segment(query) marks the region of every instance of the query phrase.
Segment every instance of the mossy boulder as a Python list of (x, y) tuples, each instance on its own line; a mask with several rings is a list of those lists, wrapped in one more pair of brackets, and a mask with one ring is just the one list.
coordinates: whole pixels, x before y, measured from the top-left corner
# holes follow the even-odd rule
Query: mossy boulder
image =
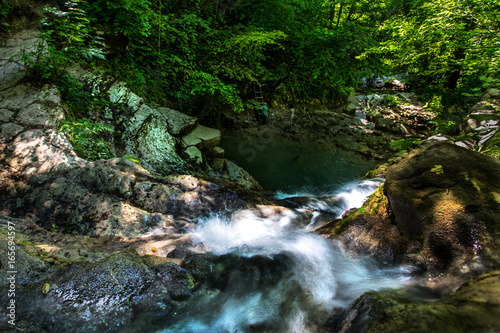
[(492, 271), (467, 282), (460, 289), (438, 301), (426, 304), (402, 304), (386, 310), (380, 318), (367, 332), (373, 333), (380, 332), (454, 332), (500, 332), (500, 271)]
[(411, 154), (388, 170), (384, 187), (375, 192), (367, 201), (362, 208), (353, 212), (341, 222), (340, 227), (321, 230), (328, 234), (336, 233), (335, 237), (342, 241), (350, 251), (373, 256), (381, 262), (392, 264), (398, 263), (415, 265), (425, 271), (431, 276), (437, 276), (445, 272), (463, 279), (472, 277), (500, 266), (499, 245), (500, 220), (500, 161), (490, 157), (447, 143), (438, 143)]
[(394, 218), (394, 222), (404, 237), (423, 239), (423, 253), (426, 258), (426, 265), (428, 269), (440, 271), (452, 270), (458, 273), (498, 266), (499, 262), (497, 237), (500, 231), (500, 161), (484, 155), (447, 143), (439, 143), (411, 156), (389, 169), (386, 178), (385, 190)]

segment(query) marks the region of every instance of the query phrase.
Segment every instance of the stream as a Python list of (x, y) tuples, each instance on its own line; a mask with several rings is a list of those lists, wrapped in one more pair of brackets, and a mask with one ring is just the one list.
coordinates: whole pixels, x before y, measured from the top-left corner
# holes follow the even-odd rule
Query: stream
[[(363, 202), (381, 183), (382, 179), (358, 179), (375, 165), (343, 151), (329, 151), (312, 146), (303, 146), (285, 140), (268, 143), (251, 161), (241, 151), (241, 142), (235, 141), (224, 146), (227, 155), (244, 167), (267, 189), (273, 190), (277, 198), (283, 200), (296, 200), (298, 207), (265, 217), (251, 210), (234, 211), (228, 214), (213, 214), (210, 218), (200, 219), (192, 234), (196, 243), (202, 243), (207, 252), (213, 253), (217, 258), (209, 268), (215, 282), (201, 289), (174, 319), (156, 332), (325, 332), (330, 330), (324, 323), (331, 323), (336, 314), (341, 314), (354, 300), (367, 291), (392, 291), (410, 293), (418, 287), (411, 277), (412, 267), (402, 266), (382, 267), (371, 258), (355, 256), (345, 252), (341, 243), (323, 238), (310, 230), (317, 216), (323, 214), (339, 217), (348, 209), (361, 206)], [(312, 220), (304, 220), (302, 210), (315, 210)]]

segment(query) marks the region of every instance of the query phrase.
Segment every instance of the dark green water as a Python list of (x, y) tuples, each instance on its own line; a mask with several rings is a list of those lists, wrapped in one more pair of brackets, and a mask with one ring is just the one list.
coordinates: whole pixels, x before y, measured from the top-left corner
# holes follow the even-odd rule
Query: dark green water
[(314, 143), (295, 142), (291, 140), (272, 135), (270, 131), (263, 130), (253, 137), (224, 137), (221, 143), (226, 152), (226, 157), (245, 169), (266, 189), (277, 192), (283, 192), (287, 194), (303, 194), (326, 195), (342, 186), (359, 178), (376, 166), (376, 162), (367, 160), (353, 153), (339, 149), (335, 149)]

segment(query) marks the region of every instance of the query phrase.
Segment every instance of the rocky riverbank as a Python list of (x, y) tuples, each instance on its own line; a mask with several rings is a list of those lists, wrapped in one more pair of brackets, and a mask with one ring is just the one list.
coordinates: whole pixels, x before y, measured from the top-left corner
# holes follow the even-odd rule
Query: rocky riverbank
[[(248, 258), (236, 265), (231, 254), (219, 257), (206, 252), (203, 243), (196, 244), (188, 233), (198, 220), (215, 212), (226, 214), (248, 208), (259, 218), (272, 218), (277, 221), (290, 214), (291, 208), (281, 207), (243, 170), (224, 158), (219, 143), (221, 132), (199, 125), (197, 120), (174, 110), (150, 106), (120, 83), (77, 69), (73, 73), (74, 77), (93, 89), (105, 89), (111, 103), (120, 107), (103, 111), (116, 133), (111, 140), (116, 158), (88, 161), (78, 156), (68, 137), (58, 130), (65, 113), (60, 93), (53, 85), (37, 86), (24, 81), (24, 64), (8, 61), (22, 47), (30, 47), (38, 38), (34, 31), (22, 31), (3, 41), (0, 51), (0, 302), (10, 303), (8, 272), (15, 269), (15, 330), (22, 332), (60, 332), (119, 331), (134, 322), (137, 331), (157, 327), (161, 322), (173, 319), (189, 300), (206, 293), (218, 293), (227, 282), (239, 278), (231, 270), (251, 272), (251, 282), (257, 284), (279, 279), (287, 270), (277, 271), (272, 260), (264, 257)], [(475, 314), (492, 305), (484, 320), (471, 320), (468, 329), (498, 329), (496, 300), (486, 296), (494, 294), (499, 263), (498, 250), (500, 180), (497, 175), (500, 166), (497, 160), (449, 143), (441, 143), (423, 147), (382, 173), (388, 181), (362, 207), (343, 219), (322, 225), (316, 230), (326, 237), (341, 241), (352, 255), (370, 255), (386, 265), (409, 264), (419, 268), (422, 281), (449, 296), (432, 305), (400, 304), (398, 298), (382, 294), (361, 296), (332, 326), (345, 332), (371, 328), (375, 331), (405, 331), (400, 324), (410, 317), (417, 331), (435, 322), (439, 329), (464, 313), (463, 303)], [(431, 115), (424, 111), (413, 96), (406, 93), (354, 96), (341, 111), (298, 109), (291, 125), (287, 109), (272, 108), (269, 125), (258, 125), (251, 114), (242, 114), (233, 119), (233, 130), (253, 136), (265, 127), (297, 140), (310, 140), (355, 151), (369, 158), (384, 159), (394, 153), (389, 143), (396, 139), (425, 135)], [(470, 117), (468, 132), (486, 133), (488, 140), (480, 141), (483, 146), (497, 133), (481, 132), (484, 120), (494, 130), (498, 102), (492, 93), (482, 104), (488, 103), (488, 119)], [(1, 309), (0, 327), (10, 329), (8, 308)], [(490, 272), (456, 290), (462, 281)], [(14, 266), (7, 260), (11, 246), (15, 248)], [(446, 317), (428, 315), (434, 311), (451, 314)], [(288, 258), (281, 256), (278, 261), (286, 268)], [(301, 218), (310, 219), (313, 212), (304, 212)]]
[(261, 124), (251, 110), (235, 115), (226, 115), (227, 135), (245, 135), (250, 138), (258, 138), (264, 130), (268, 136), (275, 137), (279, 135), (300, 142), (313, 142), (354, 152), (366, 158), (382, 161), (390, 158), (397, 151), (389, 144), (396, 140), (408, 138), (424, 138), (430, 135), (433, 126), (429, 121), (434, 117), (430, 111), (424, 109), (422, 103), (414, 93), (383, 89), (377, 89), (373, 92), (351, 96), (345, 105), (329, 109), (320, 104), (297, 105), (292, 119), (290, 108), (276, 103), (271, 103), (274, 107), (269, 109), (270, 116), (267, 124)]

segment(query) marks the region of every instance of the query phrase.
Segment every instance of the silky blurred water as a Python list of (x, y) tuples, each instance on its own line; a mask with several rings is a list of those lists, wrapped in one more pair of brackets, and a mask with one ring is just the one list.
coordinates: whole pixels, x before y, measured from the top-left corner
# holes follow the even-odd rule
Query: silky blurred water
[(260, 331), (258, 327), (267, 332), (315, 332), (333, 313), (334, 309), (345, 308), (366, 291), (401, 288), (411, 282), (410, 267), (381, 267), (369, 258), (354, 258), (344, 251), (340, 243), (325, 239), (314, 233), (310, 233), (294, 224), (295, 212), (265, 218), (257, 216), (253, 211), (246, 210), (235, 213), (231, 218), (215, 216), (200, 222), (193, 235), (198, 242), (202, 242), (208, 251), (218, 255), (230, 254), (242, 258), (267, 258), (284, 272), (277, 278), (263, 278), (267, 283), (248, 283), (257, 276), (254, 269), (250, 269), (247, 277), (238, 270), (239, 278), (230, 280), (223, 290), (200, 298), (190, 304), (190, 310), (178, 317), (176, 323), (160, 332), (247, 332)]

